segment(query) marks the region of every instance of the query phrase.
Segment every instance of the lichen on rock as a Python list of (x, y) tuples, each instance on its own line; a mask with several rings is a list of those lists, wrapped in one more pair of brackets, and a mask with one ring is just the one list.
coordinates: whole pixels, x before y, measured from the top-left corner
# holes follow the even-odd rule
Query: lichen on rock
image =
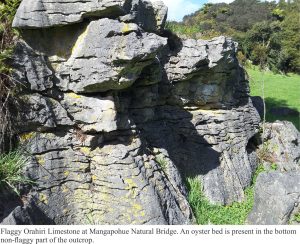
[[(204, 192), (211, 202), (227, 204), (244, 199), (244, 190), (251, 182), (257, 163), (250, 155), (249, 141), (258, 131), (260, 119), (249, 97), (248, 81), (236, 58), (236, 45), (230, 38), (220, 37), (209, 41), (177, 39), (163, 30), (167, 11), (163, 4), (140, 0), (95, 1), (91, 0), (77, 1), (37, 1), (23, 0), (15, 18), (14, 26), (22, 30), (23, 39), (18, 45), (14, 58), (15, 77), (22, 84), (20, 94), (24, 103), (21, 120), (16, 122), (24, 135), (35, 135), (31, 137), (23, 136), (32, 155), (32, 159), (27, 171), (29, 176), (38, 182), (30, 194), (31, 202), (54, 224), (194, 224), (194, 217), (187, 200), (187, 192), (183, 182), (184, 177), (195, 177), (202, 182)], [(157, 158), (158, 153), (165, 162), (163, 168)], [(33, 216), (31, 222), (38, 224), (39, 220)]]

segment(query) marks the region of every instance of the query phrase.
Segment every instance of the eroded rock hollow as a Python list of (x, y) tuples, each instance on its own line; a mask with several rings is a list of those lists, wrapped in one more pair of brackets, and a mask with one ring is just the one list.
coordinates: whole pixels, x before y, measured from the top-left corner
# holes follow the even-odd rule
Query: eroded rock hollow
[[(35, 206), (53, 224), (188, 224), (194, 222), (193, 214), (187, 200), (187, 193), (183, 182), (186, 177), (195, 177), (201, 181), (204, 193), (211, 202), (225, 204), (243, 200), (245, 187), (249, 186), (256, 163), (256, 157), (250, 145), (252, 137), (257, 133), (260, 119), (249, 98), (248, 81), (236, 58), (236, 45), (230, 38), (220, 37), (209, 41), (199, 40), (182, 40), (164, 29), (168, 9), (160, 2), (152, 3), (145, 0), (91, 0), (73, 1), (23, 0), (14, 21), (14, 26), (21, 31), (22, 39), (17, 45), (14, 63), (15, 77), (22, 85), (20, 99), (22, 108), (19, 123), (22, 142), (26, 144), (29, 151), (33, 156), (26, 173), (37, 182), (30, 193), (28, 208)], [(34, 223), (40, 222), (37, 218), (32, 218)]]

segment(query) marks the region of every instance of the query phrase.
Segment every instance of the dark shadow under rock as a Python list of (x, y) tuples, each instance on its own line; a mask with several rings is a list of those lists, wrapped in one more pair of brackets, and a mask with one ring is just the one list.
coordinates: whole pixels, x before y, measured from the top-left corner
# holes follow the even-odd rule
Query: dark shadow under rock
[(254, 107), (255, 107), (259, 114), (261, 118), (262, 120), (264, 116), (264, 103), (263, 99), (259, 96), (252, 96), (251, 99)]
[(270, 109), (270, 113), (275, 116), (288, 116), (290, 115), (295, 116), (299, 116), (299, 112), (295, 109), (294, 109), (287, 107), (275, 107)]

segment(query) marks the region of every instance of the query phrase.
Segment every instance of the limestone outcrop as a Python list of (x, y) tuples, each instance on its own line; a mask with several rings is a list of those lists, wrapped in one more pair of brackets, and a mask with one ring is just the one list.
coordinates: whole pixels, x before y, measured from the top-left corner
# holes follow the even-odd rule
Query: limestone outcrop
[(95, 1), (91, 0), (73, 1), (23, 0), (15, 18), (14, 26), (22, 31), (22, 39), (17, 45), (14, 59), (15, 77), (22, 85), (20, 89), (20, 107), (19, 119), (16, 123), (20, 129), (20, 138), (33, 156), (26, 173), (37, 182), (30, 192), (30, 203), (40, 210), (54, 224), (190, 224), (194, 222), (193, 214), (186, 198), (187, 194), (183, 181), (184, 177), (197, 177), (202, 183), (204, 193), (211, 202), (226, 204), (243, 200), (245, 188), (250, 185), (252, 176), (257, 166), (255, 153), (251, 145), (251, 139), (258, 131), (260, 118), (250, 99), (247, 79), (236, 58), (236, 45), (230, 38), (220, 37), (209, 41), (199, 40), (181, 40), (164, 29), (167, 11), (163, 3), (152, 3), (145, 0)]
[[(248, 217), (248, 223), (251, 224), (280, 225), (293, 223), (294, 216), (300, 213), (300, 135), (299, 131), (296, 128), (291, 122), (283, 121), (277, 121), (273, 123), (266, 123), (265, 128), (265, 140), (264, 144), (260, 146), (258, 151), (261, 156), (266, 172), (258, 176), (257, 182), (255, 188), (255, 195), (254, 206)], [(271, 167), (275, 167), (276, 171), (272, 172)]]

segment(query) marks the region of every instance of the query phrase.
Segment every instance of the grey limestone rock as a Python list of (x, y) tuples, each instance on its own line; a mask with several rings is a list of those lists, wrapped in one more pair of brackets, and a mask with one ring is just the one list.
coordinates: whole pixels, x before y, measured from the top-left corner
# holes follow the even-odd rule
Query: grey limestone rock
[(235, 55), (236, 45), (230, 38), (220, 37), (209, 41), (176, 39), (163, 32), (167, 9), (161, 2), (151, 3), (145, 0), (119, 1), (57, 1), (23, 1), (13, 23), (22, 30), (23, 39), (18, 46), (15, 57), (15, 77), (22, 83), (20, 97), (25, 107), (20, 113), (20, 139), (26, 146), (32, 157), (25, 173), (38, 183), (30, 192), (31, 202), (50, 220), (57, 224), (189, 224), (194, 223), (194, 217), (187, 200), (187, 192), (183, 182), (186, 177), (194, 177), (201, 181), (206, 195), (211, 202), (226, 204), (243, 200), (245, 188), (249, 185), (257, 163), (255, 154), (249, 146), (249, 141), (257, 133), (260, 119), (250, 100), (248, 83), (244, 71), (239, 65)]
[(131, 3), (131, 8), (129, 14), (120, 17), (120, 21), (121, 20), (125, 22), (134, 22), (136, 23), (145, 30), (149, 32), (161, 32), (163, 29), (165, 25), (167, 17), (167, 13), (168, 9), (167, 8), (162, 1), (150, 2), (152, 1), (146, 0), (132, 0)]
[(72, 115), (73, 119), (80, 129), (84, 132), (109, 132), (117, 130), (117, 114), (115, 106), (114, 98), (112, 96), (104, 97), (88, 97), (80, 95), (73, 93), (65, 93), (64, 98), (61, 103), (68, 113)]
[(47, 64), (45, 55), (40, 54), (36, 53), (33, 49), (24, 42), (21, 41), (17, 43), (15, 50), (14, 61), (12, 65), (15, 68), (14, 77), (17, 80), (34, 91), (44, 91), (53, 87), (54, 80), (54, 76), (53, 72)]
[(300, 202), (300, 147), (299, 143), (300, 137), (300, 133), (291, 122), (283, 121), (277, 121), (273, 123), (266, 123), (265, 128), (265, 142), (258, 150), (264, 162), (265, 168), (271, 168), (271, 165), (276, 164), (277, 166), (277, 172), (271, 172), (263, 173), (258, 177), (255, 189), (255, 200), (254, 207), (248, 218), (248, 223), (253, 224), (277, 225), (282, 224), (287, 224), (292, 223), (294, 214), (298, 214), (300, 210), (299, 206)]
[(38, 187), (32, 197), (42, 211), (57, 224), (166, 224), (186, 224), (191, 223), (193, 217), (189, 206), (180, 188), (166, 178), (152, 156), (143, 151), (141, 140), (135, 135), (123, 135), (119, 134), (115, 137), (111, 137), (109, 141), (101, 143), (101, 148), (98, 141), (94, 141), (96, 148), (80, 145), (79, 141), (90, 140), (90, 138), (79, 138), (77, 133), (73, 132), (64, 136), (59, 133), (53, 134), (37, 133), (34, 139), (30, 141), (34, 159), (28, 169), (29, 176), (36, 180)]
[(169, 98), (171, 102), (183, 106), (192, 105), (203, 106), (209, 104), (216, 107), (231, 105), (236, 103), (238, 104), (243, 97), (247, 96), (248, 90), (248, 86), (244, 72), (239, 66), (235, 56), (236, 44), (229, 38), (223, 37), (219, 37), (209, 41), (188, 39), (181, 42), (179, 50), (171, 53), (165, 65), (166, 74), (168, 81), (174, 85), (171, 88), (172, 96)]
[(18, 206), (11, 212), (9, 216), (6, 217), (0, 224), (1, 225), (10, 225), (27, 224), (33, 224), (33, 223), (27, 211), (26, 211), (19, 206)]
[[(167, 158), (171, 160), (185, 177), (198, 178), (202, 183), (206, 195), (211, 202), (225, 204), (229, 204), (235, 201), (242, 201), (244, 198), (244, 189), (251, 184), (252, 176), (257, 166), (257, 162), (251, 158), (247, 151), (248, 142), (255, 134), (259, 123), (259, 119), (254, 108), (249, 105), (245, 105), (236, 109), (228, 110), (218, 110), (214, 111), (206, 110), (186, 110), (170, 106), (161, 106), (157, 108), (153, 108), (152, 118), (145, 122), (144, 117), (140, 118), (139, 114), (143, 114), (143, 109), (138, 109), (139, 115), (134, 109), (132, 119), (137, 122), (142, 134), (146, 139), (151, 148), (161, 148), (168, 152)], [(241, 129), (241, 124), (247, 125)]]
[(263, 156), (263, 160), (270, 164), (276, 164), (279, 170), (283, 171), (300, 170), (300, 144), (299, 146), (300, 138), (300, 133), (292, 123), (287, 121), (277, 121), (273, 123), (266, 123), (265, 128), (265, 137), (266, 137), (264, 145), (261, 145), (259, 151), (264, 154)]
[(20, 115), (20, 122), (26, 126), (20, 129), (23, 131), (27, 131), (33, 128), (37, 129), (38, 128), (54, 128), (60, 125), (74, 125), (73, 121), (69, 117), (66, 110), (62, 106), (59, 102), (52, 98), (46, 97), (36, 93), (35, 94), (25, 95), (20, 96), (19, 100), (21, 104)]
[(236, 48), (236, 44), (230, 39), (225, 37), (219, 37), (209, 41), (188, 39), (183, 40), (179, 51), (176, 55), (172, 55), (169, 60), (166, 64), (165, 67), (168, 77), (168, 79), (174, 82), (179, 81), (188, 80), (196, 76), (199, 72), (203, 72), (203, 69), (212, 68), (218, 65), (219, 70), (223, 68), (222, 64), (226, 64), (228, 71), (232, 66), (236, 66), (235, 55)]
[(33, 204), (28, 204), (24, 206), (18, 206), (5, 218), (0, 222), (0, 225), (32, 225), (36, 224), (41, 225), (48, 225), (53, 224), (53, 221), (46, 216), (38, 207)]
[(166, 39), (151, 33), (143, 33), (135, 23), (121, 23), (116, 20), (104, 19), (90, 23), (85, 31), (81, 36), (79, 41), (76, 43), (71, 56), (68, 61), (59, 68), (58, 73), (62, 81), (57, 84), (64, 89), (76, 92), (101, 92), (109, 90), (120, 90), (131, 86), (138, 78), (144, 67), (152, 63), (157, 53), (166, 43)]
[(125, 13), (125, 4), (130, 1), (118, 0), (100, 0), (102, 1), (94, 0), (82, 0), (78, 1), (62, 0), (57, 1), (45, 0), (23, 0), (17, 12), (13, 23), (13, 27), (23, 28), (45, 28), (55, 26), (66, 25), (81, 22), (86, 17), (90, 17), (94, 16), (101, 17), (111, 17), (120, 15)]
[(255, 202), (254, 207), (248, 218), (247, 222), (250, 224), (259, 225), (257, 224), (266, 225), (283, 225), (287, 224), (292, 220), (293, 214), (299, 213), (300, 209), (300, 175), (299, 171), (297, 172), (286, 172), (288, 173), (275, 172), (263, 173), (258, 176), (257, 181), (255, 188)]
[(28, 29), (45, 28), (69, 25), (76, 23), (82, 22), (86, 19), (91, 18), (115, 18), (121, 16), (121, 19), (128, 22), (135, 22), (146, 31), (155, 32), (161, 31), (164, 27), (167, 16), (167, 7), (161, 2), (152, 2), (148, 0), (82, 0), (78, 1), (72, 0), (61, 0), (57, 1), (43, 0), (23, 0), (14, 19), (13, 26), (14, 27), (22, 29)]
[[(29, 51), (35, 46), (36, 52), (31, 51), (29, 55), (20, 56), (21, 51), (16, 52), (17, 60), (20, 65), (15, 65), (19, 70), (17, 74), (21, 73), (21, 78), (25, 71), (31, 87), (42, 87), (46, 85), (45, 78), (45, 69), (52, 75), (55, 85), (60, 89), (64, 91), (72, 91), (78, 93), (85, 93), (104, 92), (110, 90), (118, 90), (130, 87), (139, 77), (143, 68), (155, 62), (157, 53), (167, 44), (166, 38), (161, 37), (153, 33), (145, 33), (136, 23), (126, 23), (115, 20), (105, 18), (96, 21), (92, 21), (88, 24), (80, 24), (76, 29), (74, 26), (51, 29), (45, 33), (43, 30), (29, 30), (23, 34), (28, 44), (23, 44)], [(48, 58), (40, 69), (41, 64), (37, 63), (39, 69), (30, 69), (35, 56), (41, 57), (34, 53), (39, 53)]]

